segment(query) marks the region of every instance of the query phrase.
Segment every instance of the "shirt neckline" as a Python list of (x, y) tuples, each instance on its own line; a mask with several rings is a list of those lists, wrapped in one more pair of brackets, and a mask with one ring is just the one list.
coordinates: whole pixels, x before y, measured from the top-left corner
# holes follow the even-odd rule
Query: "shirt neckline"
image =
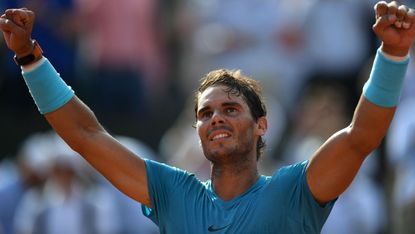
[(212, 185), (211, 180), (206, 181), (206, 187), (213, 202), (217, 204), (225, 209), (231, 209), (235, 205), (248, 194), (260, 188), (265, 184), (266, 180), (266, 176), (262, 175), (261, 175), (255, 183), (247, 190), (243, 193), (236, 197), (228, 201), (225, 201), (220, 198), (215, 192)]

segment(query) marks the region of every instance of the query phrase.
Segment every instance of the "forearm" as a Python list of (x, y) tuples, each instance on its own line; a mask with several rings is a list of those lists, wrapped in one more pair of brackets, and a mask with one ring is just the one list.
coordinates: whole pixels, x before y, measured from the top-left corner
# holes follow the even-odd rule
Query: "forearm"
[(348, 128), (348, 136), (350, 148), (354, 150), (359, 154), (365, 158), (368, 154), (379, 146), (387, 131), (393, 118), (396, 107), (382, 107), (375, 104), (370, 101), (363, 95), (362, 95), (358, 105), (357, 105), (353, 119), (351, 124)]
[(79, 99), (74, 95), (72, 91), (59, 76), (50, 63), (40, 67), (35, 64), (34, 67), (25, 67), (23, 72), (26, 82), (39, 110), (46, 118), (52, 127), (71, 148), (76, 151), (96, 169), (121, 191), (132, 198), (145, 204), (151, 206), (148, 198), (146, 173), (144, 161), (135, 155), (123, 146), (116, 140), (100, 125), (93, 112)]
[(32, 96), (37, 106), (40, 113), (45, 115), (48, 121), (63, 139), (74, 149), (80, 149), (88, 132), (103, 130), (99, 124), (91, 110), (76, 97), (71, 87), (66, 84), (46, 58), (45, 57), (33, 64), (22, 67), (22, 74)]
[(95, 139), (94, 134), (106, 134), (106, 132), (100, 124), (91, 110), (81, 100), (74, 96), (70, 101), (58, 109), (52, 112), (47, 113), (44, 115), (48, 122), (54, 129), (67, 143), (73, 149), (83, 155), (88, 147), (88, 139)]
[(350, 133), (352, 144), (360, 150), (369, 152), (378, 146), (385, 135), (391, 123), (397, 105), (398, 105), (406, 71), (409, 60), (409, 56), (401, 57), (393, 57), (378, 50), (370, 76), (364, 87), (362, 96), (356, 108), (350, 129)]

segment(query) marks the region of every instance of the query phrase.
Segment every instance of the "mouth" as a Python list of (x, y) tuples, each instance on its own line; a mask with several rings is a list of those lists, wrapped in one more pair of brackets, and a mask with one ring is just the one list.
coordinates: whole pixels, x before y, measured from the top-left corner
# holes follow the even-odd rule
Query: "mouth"
[(222, 131), (219, 131), (212, 133), (209, 138), (210, 141), (214, 141), (224, 139), (231, 137), (231, 134), (228, 132)]
[(212, 141), (216, 140), (230, 137), (230, 135), (229, 134), (221, 133), (222, 134), (214, 135), (211, 140)]
[(227, 126), (223, 125), (225, 126), (214, 127), (208, 130), (207, 135), (207, 139), (212, 142), (213, 141), (220, 140), (224, 139), (229, 138), (233, 135), (232, 134), (233, 131), (231, 127)]

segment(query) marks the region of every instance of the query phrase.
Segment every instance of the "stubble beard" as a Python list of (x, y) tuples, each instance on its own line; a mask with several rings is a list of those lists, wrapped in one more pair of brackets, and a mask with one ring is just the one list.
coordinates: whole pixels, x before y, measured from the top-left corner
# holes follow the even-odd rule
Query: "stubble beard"
[(244, 138), (246, 139), (240, 139), (238, 144), (232, 143), (231, 144), (221, 143), (214, 149), (209, 149), (206, 147), (202, 147), (205, 156), (212, 164), (219, 163), (240, 163), (249, 160), (250, 155), (252, 151), (254, 142), (253, 139)]

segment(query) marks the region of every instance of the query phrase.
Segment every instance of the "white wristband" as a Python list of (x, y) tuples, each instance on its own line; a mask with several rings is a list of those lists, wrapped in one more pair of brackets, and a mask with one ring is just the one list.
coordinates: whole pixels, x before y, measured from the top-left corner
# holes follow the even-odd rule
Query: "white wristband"
[(400, 57), (402, 56), (394, 56), (382, 51), (383, 50), (379, 50), (386, 58), (391, 60), (394, 61), (398, 62), (403, 61), (409, 58), (410, 54), (409, 56), (409, 52), (406, 56)]
[(24, 72), (28, 72), (32, 71), (42, 65), (46, 60), (45, 56), (44, 58), (43, 56), (42, 58), (35, 62), (31, 64), (27, 65), (21, 66), (22, 71)]

